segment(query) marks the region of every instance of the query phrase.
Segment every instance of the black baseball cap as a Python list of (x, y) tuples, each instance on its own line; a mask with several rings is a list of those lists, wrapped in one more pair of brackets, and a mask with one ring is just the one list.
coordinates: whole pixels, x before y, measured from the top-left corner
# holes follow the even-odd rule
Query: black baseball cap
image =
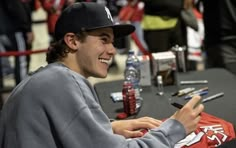
[(93, 2), (78, 2), (66, 8), (61, 14), (56, 23), (55, 30), (55, 40), (59, 40), (63, 38), (65, 34), (69, 32), (78, 33), (82, 31), (88, 31), (97, 29), (110, 27), (113, 29), (114, 37), (117, 38), (123, 37), (130, 34), (130, 33), (134, 32), (135, 28), (133, 25), (129, 24), (114, 24), (113, 19), (110, 12), (108, 8), (101, 4), (100, 4)]

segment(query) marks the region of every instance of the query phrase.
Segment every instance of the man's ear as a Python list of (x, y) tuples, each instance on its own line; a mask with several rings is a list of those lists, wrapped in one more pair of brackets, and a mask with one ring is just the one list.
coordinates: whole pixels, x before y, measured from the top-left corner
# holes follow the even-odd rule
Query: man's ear
[(78, 49), (79, 40), (78, 40), (76, 35), (73, 33), (66, 33), (64, 37), (64, 41), (67, 45), (68, 47), (74, 51), (77, 51)]

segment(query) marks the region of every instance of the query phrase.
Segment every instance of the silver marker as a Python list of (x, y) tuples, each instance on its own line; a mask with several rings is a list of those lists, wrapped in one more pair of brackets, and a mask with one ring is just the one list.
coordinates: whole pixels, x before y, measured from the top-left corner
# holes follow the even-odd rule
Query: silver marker
[(182, 85), (195, 84), (206, 84), (209, 82), (206, 80), (194, 80), (190, 81), (180, 81), (181, 86)]
[(217, 94), (216, 94), (206, 98), (202, 100), (202, 103), (204, 103), (218, 98), (224, 95), (224, 93), (222, 92)]

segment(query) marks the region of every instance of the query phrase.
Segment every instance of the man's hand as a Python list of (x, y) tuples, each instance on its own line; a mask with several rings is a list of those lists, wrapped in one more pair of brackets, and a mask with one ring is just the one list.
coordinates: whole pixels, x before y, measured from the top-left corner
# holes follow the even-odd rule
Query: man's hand
[(204, 106), (201, 104), (198, 105), (199, 101), (201, 101), (201, 97), (199, 96), (194, 96), (185, 106), (174, 114), (171, 118), (178, 120), (181, 124), (182, 123), (185, 128), (186, 132), (186, 134), (188, 134), (194, 131), (197, 127), (197, 125), (200, 120), (200, 113), (204, 110)]
[(126, 120), (115, 121), (111, 123), (112, 125), (113, 132), (116, 134), (122, 135), (127, 138), (141, 137), (145, 134), (141, 132), (140, 129), (151, 129), (160, 126), (160, 125), (162, 122), (162, 121), (154, 119), (155, 118), (147, 117), (142, 117), (142, 118)]

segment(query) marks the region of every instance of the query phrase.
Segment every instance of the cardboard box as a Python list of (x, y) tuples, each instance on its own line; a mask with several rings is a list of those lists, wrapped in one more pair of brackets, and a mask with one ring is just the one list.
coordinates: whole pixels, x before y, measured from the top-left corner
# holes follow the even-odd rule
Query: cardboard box
[(152, 53), (152, 77), (154, 81), (154, 84), (156, 84), (156, 79), (158, 75), (161, 75), (163, 79), (163, 84), (166, 85), (172, 85), (176, 84), (176, 58), (174, 53), (170, 51), (168, 51), (164, 52)]

